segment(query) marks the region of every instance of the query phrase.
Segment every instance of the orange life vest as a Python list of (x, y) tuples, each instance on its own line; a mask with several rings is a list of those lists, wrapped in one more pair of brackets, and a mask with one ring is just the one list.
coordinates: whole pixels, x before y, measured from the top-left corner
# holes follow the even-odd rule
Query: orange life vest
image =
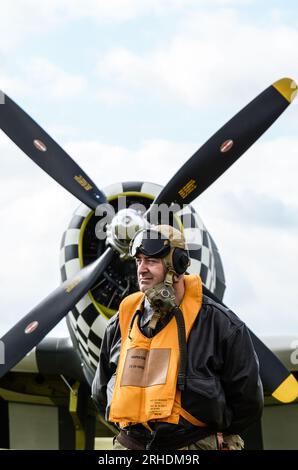
[[(152, 338), (148, 338), (141, 333), (137, 321), (133, 322), (132, 330), (128, 336), (129, 328), (134, 314), (141, 306), (144, 299), (144, 293), (138, 292), (124, 299), (119, 308), (119, 318), (121, 334), (121, 348), (109, 417), (110, 421), (118, 423), (121, 428), (134, 424), (141, 423), (147, 426), (150, 421), (163, 421), (178, 424), (180, 415), (197, 426), (205, 426), (205, 424), (198, 420), (181, 407), (181, 393), (177, 388), (177, 380), (180, 354), (176, 319), (173, 317), (167, 325)], [(184, 277), (185, 283), (185, 293), (180, 308), (184, 317), (186, 336), (186, 342), (189, 334), (202, 305), (202, 286), (200, 277), (196, 275), (188, 275)]]

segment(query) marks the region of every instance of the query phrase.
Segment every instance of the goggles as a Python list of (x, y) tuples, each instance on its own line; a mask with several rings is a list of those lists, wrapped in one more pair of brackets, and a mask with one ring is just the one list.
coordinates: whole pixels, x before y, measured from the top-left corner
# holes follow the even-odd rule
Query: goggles
[(140, 252), (146, 256), (150, 257), (150, 256), (154, 257), (161, 258), (169, 254), (171, 247), (170, 240), (160, 233), (153, 230), (147, 229), (141, 231), (137, 233), (133, 239), (130, 244), (129, 251), (131, 256), (134, 257)]

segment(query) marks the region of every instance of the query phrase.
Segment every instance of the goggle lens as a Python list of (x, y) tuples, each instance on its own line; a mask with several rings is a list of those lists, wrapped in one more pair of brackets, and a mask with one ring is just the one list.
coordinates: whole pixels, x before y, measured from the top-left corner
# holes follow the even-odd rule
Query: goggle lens
[(150, 230), (143, 230), (135, 236), (130, 246), (130, 253), (134, 258), (139, 251), (146, 256), (150, 256), (161, 257), (165, 256), (169, 253), (170, 249), (170, 243), (169, 239), (168, 239), (158, 232)]

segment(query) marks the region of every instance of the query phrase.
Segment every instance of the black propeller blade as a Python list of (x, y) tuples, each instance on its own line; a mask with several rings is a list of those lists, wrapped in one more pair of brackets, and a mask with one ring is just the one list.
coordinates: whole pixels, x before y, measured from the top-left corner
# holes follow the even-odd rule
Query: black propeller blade
[(97, 205), (106, 202), (106, 197), (86, 174), (62, 148), (25, 112), (5, 94), (1, 93), (0, 116), (0, 127), (15, 144), (29, 156), (32, 160), (61, 185), (89, 207), (95, 209)]
[(79, 271), (75, 277), (71, 280), (67, 280), (55, 290), (45, 299), (23, 318), (10, 330), (0, 339), (4, 344), (4, 364), (0, 364), (0, 378), (23, 358), (29, 351), (41, 341), (44, 337), (72, 308), (90, 288), (111, 261), (114, 253), (112, 249), (108, 247), (101, 257), (91, 264)]
[(294, 401), (298, 396), (298, 383), (295, 377), (287, 369), (282, 363), (272, 352), (254, 333), (250, 331), (251, 338), (253, 342), (255, 350), (258, 356), (260, 365), (260, 374), (265, 392), (269, 392), (273, 397), (282, 402), (287, 403)]
[(234, 163), (275, 121), (293, 100), (297, 90), (297, 86), (295, 82), (287, 77), (276, 82), (265, 90), (237, 114), (208, 140), (179, 170), (163, 189), (153, 202), (146, 214), (147, 219), (158, 205), (176, 203), (180, 205), (190, 203), (206, 189)]
[[(251, 330), (249, 330), (252, 341), (259, 360), (260, 368), (260, 375), (265, 393), (269, 393), (280, 402), (287, 403), (294, 401), (298, 396), (298, 383), (293, 374), (291, 374), (278, 358)], [(202, 291), (218, 303), (222, 305), (226, 308), (229, 308), (204, 286)]]

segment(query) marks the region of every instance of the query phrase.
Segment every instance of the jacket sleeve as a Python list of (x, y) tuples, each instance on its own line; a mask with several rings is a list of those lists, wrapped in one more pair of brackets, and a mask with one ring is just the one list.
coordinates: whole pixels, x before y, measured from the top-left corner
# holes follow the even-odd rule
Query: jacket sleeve
[(239, 433), (261, 418), (263, 407), (263, 390), (261, 380), (259, 374), (259, 363), (246, 325), (242, 323), (225, 341), (225, 360), (221, 378), (226, 397), (226, 400), (232, 412), (232, 421), (230, 427), (224, 431), (232, 434)]
[(120, 352), (121, 342), (121, 338), (118, 315), (117, 313), (109, 322), (104, 335), (101, 346), (98, 365), (92, 385), (92, 397), (100, 413), (107, 419), (109, 414), (109, 409), (113, 392), (116, 371)]

